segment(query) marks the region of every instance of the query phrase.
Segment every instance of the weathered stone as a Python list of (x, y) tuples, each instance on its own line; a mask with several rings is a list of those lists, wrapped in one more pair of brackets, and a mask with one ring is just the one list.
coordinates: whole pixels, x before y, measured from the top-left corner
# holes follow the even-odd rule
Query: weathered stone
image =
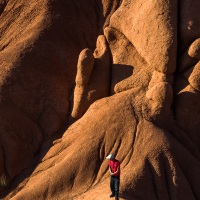
[(43, 111), (39, 120), (39, 123), (41, 127), (43, 132), (44, 132), (46, 137), (49, 137), (55, 135), (59, 130), (61, 126), (62, 128), (63, 123), (63, 119), (62, 118), (57, 111), (50, 107), (44, 108), (44, 111)]
[(173, 75), (167, 75), (163, 73), (157, 72), (159, 71), (154, 71), (152, 75), (151, 81), (149, 82), (148, 89), (152, 88), (154, 85), (160, 82), (168, 82), (172, 87), (174, 79)]
[(153, 69), (147, 63), (141, 56), (137, 51), (137, 50), (129, 40), (120, 32), (115, 29), (107, 27), (104, 31), (104, 33), (109, 43), (109, 46), (111, 50), (113, 60), (112, 69), (111, 90), (111, 94), (120, 92), (125, 91), (132, 88), (139, 87), (146, 88), (150, 80)]
[(199, 60), (200, 58), (200, 38), (197, 39), (193, 42), (189, 48), (188, 54), (193, 58), (195, 58)]
[(193, 69), (190, 75), (188, 80), (192, 87), (199, 91), (200, 91), (200, 62), (198, 62), (198, 63)]
[(169, 83), (165, 82), (159, 82), (149, 89), (146, 93), (146, 98), (148, 99), (143, 105), (143, 111), (144, 117), (148, 120), (158, 124), (162, 124), (162, 126), (163, 126), (170, 121), (171, 107), (172, 102), (173, 98), (173, 92), (172, 88)]
[(86, 111), (93, 102), (101, 98), (105, 97), (109, 95), (110, 75), (110, 53), (105, 36), (102, 35), (98, 37), (95, 51), (93, 56), (92, 52), (88, 49), (84, 50), (80, 53), (77, 72), (76, 80), (76, 84), (74, 94), (74, 101), (73, 108), (71, 116), (72, 117), (72, 121), (81, 118)]
[(110, 197), (108, 163), (105, 157), (110, 153), (115, 153), (121, 164), (121, 174), (120, 199), (134, 199), (149, 200), (160, 199), (193, 200), (200, 199), (200, 175), (200, 131), (199, 52), (200, 25), (199, 16), (200, 4), (199, 0), (166, 1), (126, 0), (91, 0), (83, 1), (37, 0), (9, 0), (0, 16), (0, 197), (6, 200), (37, 199), (67, 199), (104, 200)]
[(76, 86), (74, 92), (74, 100), (72, 114), (71, 114), (74, 119), (79, 119), (84, 113), (87, 109), (88, 107), (85, 105), (83, 105), (86, 100), (85, 97), (87, 91), (88, 83), (90, 79), (90, 77), (94, 64), (94, 57), (92, 52), (90, 49), (86, 49), (82, 51), (81, 51), (78, 62), (76, 80)]
[(174, 72), (176, 68), (175, 64), (176, 58), (176, 48), (177, 42), (176, 38), (177, 32), (177, 19), (176, 15), (177, 3), (179, 1), (170, 1), (166, 2), (165, 0), (159, 1), (151, 1), (139, 0), (135, 1), (125, 0), (120, 7), (112, 16), (110, 22), (110, 26), (124, 34), (130, 41), (134, 46), (145, 61), (155, 70), (165, 73), (170, 74)]

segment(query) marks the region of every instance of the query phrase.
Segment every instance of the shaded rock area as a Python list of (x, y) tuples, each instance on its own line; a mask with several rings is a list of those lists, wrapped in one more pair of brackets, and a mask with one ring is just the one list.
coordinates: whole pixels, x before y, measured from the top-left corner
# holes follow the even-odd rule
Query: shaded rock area
[(109, 184), (108, 161), (104, 158), (110, 153), (114, 153), (121, 164), (120, 191), (120, 199), (129, 200), (135, 199), (146, 200), (158, 199), (163, 200), (193, 200), (200, 199), (199, 185), (200, 181), (200, 85), (200, 29), (199, 18), (200, 2), (196, 0), (192, 1), (186, 0), (179, 1), (113, 0), (70, 0), (6, 1), (0, 0), (0, 198), (7, 200), (43, 199), (56, 200), (69, 199), (102, 200), (109, 199), (110, 190)]

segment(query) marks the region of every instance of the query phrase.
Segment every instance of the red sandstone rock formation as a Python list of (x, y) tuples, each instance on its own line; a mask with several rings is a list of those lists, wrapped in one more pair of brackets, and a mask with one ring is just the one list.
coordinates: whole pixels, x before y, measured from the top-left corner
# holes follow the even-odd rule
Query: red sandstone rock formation
[(200, 2), (196, 0), (169, 1), (119, 0), (57, 1), (42, 0), (36, 1), (15, 0), (0, 1), (0, 164), (0, 197), (13, 200), (34, 199), (92, 199), (101, 200), (109, 198), (109, 183), (108, 164), (105, 158), (110, 152), (115, 153), (121, 164), (121, 176), (120, 199), (137, 199), (150, 200), (154, 199), (165, 200), (191, 200), (200, 199), (199, 183), (200, 179), (200, 113), (200, 63), (200, 25), (199, 19)]

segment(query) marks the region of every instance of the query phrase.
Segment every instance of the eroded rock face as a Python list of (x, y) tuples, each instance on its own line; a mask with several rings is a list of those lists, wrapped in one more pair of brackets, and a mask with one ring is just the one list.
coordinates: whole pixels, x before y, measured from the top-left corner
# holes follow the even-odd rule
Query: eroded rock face
[[(12, 181), (14, 177), (26, 168), (31, 166), (35, 161), (42, 146), (45, 142), (57, 138), (61, 131), (66, 126), (70, 113), (70, 96), (74, 96), (72, 90), (75, 82), (75, 78), (77, 70), (76, 66), (80, 51), (85, 48), (90, 48), (93, 52), (96, 47), (96, 39), (103, 31), (104, 23), (109, 20), (109, 17), (119, 4), (117, 0), (103, 6), (102, 1), (97, 2), (92, 0), (85, 4), (84, 2), (64, 1), (17, 1), (10, 0), (5, 2), (8, 4), (4, 6), (5, 1), (1, 1), (0, 30), (0, 82), (1, 92), (0, 99), (1, 103), (0, 107), (1, 111), (0, 116), (1, 121), (0, 146), (1, 146), (0, 175)], [(104, 67), (102, 58), (106, 54), (99, 43), (97, 46), (98, 50), (95, 55), (98, 60), (95, 68)], [(4, 128), (4, 124), (9, 127)], [(26, 130), (28, 126), (30, 130)]]
[(11, 0), (3, 7), (0, 17), (0, 66), (1, 99), (0, 108), (0, 172), (1, 196), (7, 199), (19, 200), (24, 199), (107, 199), (109, 195), (109, 183), (108, 164), (105, 158), (108, 153), (115, 153), (121, 164), (121, 181), (120, 194), (122, 199), (163, 199), (194, 200), (200, 198), (199, 186), (200, 160), (200, 126), (199, 115), (200, 111), (199, 94), (200, 90), (199, 71), (199, 14), (200, 4), (197, 0), (192, 3), (186, 0), (182, 1), (147, 1), (141, 0), (131, 1), (127, 0), (119, 1), (67, 1), (19, 1), (15, 3)]
[(177, 6), (177, 1), (149, 1), (141, 0), (133, 1), (125, 0), (120, 7), (112, 16), (110, 25), (114, 28), (118, 30), (126, 36), (135, 47), (140, 55), (144, 58), (148, 64), (156, 70), (162, 72), (172, 74), (175, 70), (176, 54), (176, 50), (177, 14), (178, 4)]
[(77, 70), (76, 80), (76, 84), (74, 92), (74, 103), (72, 112), (71, 116), (72, 120), (76, 120), (82, 117), (92, 103), (101, 98), (109, 96), (110, 87), (111, 57), (107, 42), (105, 36), (102, 35), (97, 38), (97, 47), (94, 52), (94, 55), (90, 49), (85, 49), (80, 53), (78, 61)]

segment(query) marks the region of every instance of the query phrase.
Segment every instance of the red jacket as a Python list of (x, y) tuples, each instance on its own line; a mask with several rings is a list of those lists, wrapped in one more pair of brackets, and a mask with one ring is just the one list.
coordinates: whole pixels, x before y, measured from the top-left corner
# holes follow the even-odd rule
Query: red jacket
[(119, 169), (117, 173), (114, 175), (112, 176), (119, 177), (120, 175), (120, 162), (119, 161), (115, 159), (116, 160), (110, 160), (109, 162), (109, 166), (110, 168), (112, 173), (114, 173), (118, 170), (116, 169)]

